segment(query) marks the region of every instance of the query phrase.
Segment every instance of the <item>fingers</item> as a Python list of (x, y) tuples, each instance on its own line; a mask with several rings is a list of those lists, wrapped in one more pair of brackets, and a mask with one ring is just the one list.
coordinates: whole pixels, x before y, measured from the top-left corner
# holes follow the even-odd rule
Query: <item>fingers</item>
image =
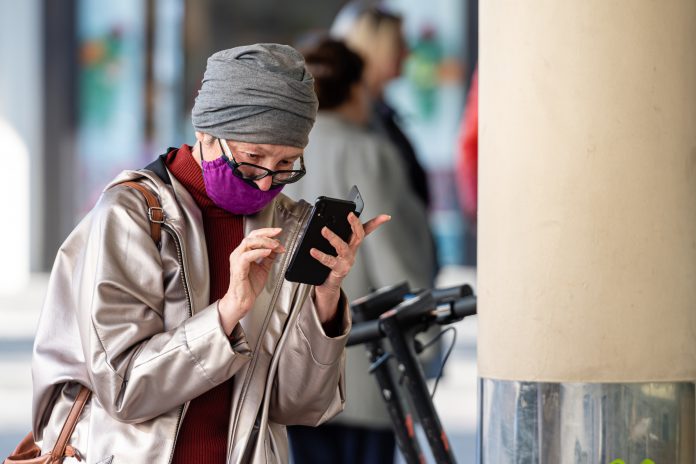
[(349, 244), (327, 227), (323, 227), (321, 232), (323, 237), (327, 239), (337, 252), (338, 257), (331, 256), (318, 250), (316, 256), (323, 264), (335, 271), (342, 276), (346, 275), (352, 266), (355, 260), (355, 254), (364, 234), (358, 217), (351, 213), (348, 217), (353, 233)]
[(340, 279), (344, 278), (348, 273), (352, 265), (347, 260), (324, 253), (315, 248), (310, 248), (310, 255), (316, 259), (322, 264), (330, 269), (334, 275)]
[(323, 227), (321, 231), (322, 236), (328, 240), (331, 245), (335, 248), (338, 254), (342, 256), (347, 255), (350, 251), (349, 246), (336, 234), (327, 227)]
[(276, 236), (283, 230), (279, 228), (266, 228), (252, 231), (230, 255), (230, 269), (232, 274), (237, 278), (244, 278), (250, 272), (252, 262), (267, 270), (269, 269), (276, 256), (279, 254), (285, 253), (286, 249), (278, 240), (272, 237)]
[(312, 256), (325, 266), (331, 269), (337, 265), (338, 259), (337, 257), (327, 254), (315, 248), (310, 248), (310, 255)]
[(269, 271), (270, 271), (271, 268), (275, 260), (279, 254), (279, 253), (272, 252), (266, 257), (261, 259), (257, 259), (255, 262), (261, 266), (264, 270)]
[(350, 241), (350, 246), (354, 249), (361, 243), (364, 238), (365, 234), (363, 227), (358, 218), (355, 214), (351, 212), (348, 216), (348, 220), (350, 224), (352, 231), (352, 235)]
[(270, 238), (263, 236), (250, 237), (244, 239), (240, 244), (239, 248), (243, 251), (266, 248), (274, 251), (275, 252), (281, 253), (285, 252), (285, 248), (277, 239)]
[(363, 225), (364, 231), (365, 236), (367, 236), (378, 228), (385, 223), (391, 220), (391, 216), (385, 214), (381, 214), (376, 217), (370, 220)]
[(353, 232), (350, 242), (350, 245), (353, 249), (361, 243), (365, 237), (382, 225), (392, 219), (390, 215), (382, 214), (374, 218), (364, 224), (363, 225), (354, 213), (351, 213), (347, 216)]
[[(238, 256), (250, 250), (267, 249), (273, 251), (270, 257), (271, 261), (275, 258), (276, 254), (284, 253), (287, 249), (277, 239), (273, 238), (279, 234), (282, 230), (281, 228), (264, 228), (254, 230), (247, 236), (233, 252), (229, 259), (232, 261)], [(257, 264), (262, 264), (263, 258), (256, 259)]]
[(274, 237), (278, 235), (282, 230), (282, 228), (260, 228), (250, 232), (247, 238), (256, 237)]
[(273, 251), (267, 248), (261, 248), (257, 250), (250, 250), (240, 254), (236, 255), (233, 252), (230, 256), (230, 280), (243, 280), (248, 279), (249, 274), (252, 264), (258, 264), (263, 263), (263, 260), (269, 257)]

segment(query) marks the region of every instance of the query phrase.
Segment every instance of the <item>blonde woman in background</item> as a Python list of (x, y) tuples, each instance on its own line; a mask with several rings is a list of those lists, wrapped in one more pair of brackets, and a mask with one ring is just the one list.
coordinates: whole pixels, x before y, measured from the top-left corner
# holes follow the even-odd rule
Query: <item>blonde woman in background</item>
[(364, 79), (372, 101), (371, 124), (376, 129), (384, 133), (395, 146), (405, 165), (411, 187), (427, 208), (430, 204), (430, 197), (426, 173), (418, 160), (412, 145), (399, 126), (399, 114), (384, 100), (384, 92), (388, 83), (400, 76), (403, 64), (408, 54), (408, 47), (403, 36), (401, 16), (375, 5), (369, 6), (364, 2), (349, 2), (338, 14), (331, 29), (331, 36), (346, 43), (350, 49), (358, 53), (365, 62)]

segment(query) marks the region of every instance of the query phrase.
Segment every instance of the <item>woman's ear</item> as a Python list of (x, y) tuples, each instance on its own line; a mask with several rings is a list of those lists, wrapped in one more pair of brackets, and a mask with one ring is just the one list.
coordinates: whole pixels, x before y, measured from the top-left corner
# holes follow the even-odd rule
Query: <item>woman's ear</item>
[(205, 133), (199, 131), (195, 131), (196, 140), (202, 144), (206, 148), (212, 149), (214, 144), (216, 144), (217, 139), (215, 136)]
[(196, 143), (193, 149), (192, 154), (197, 163), (200, 165), (202, 160), (211, 161), (219, 157), (221, 153), (219, 147), (213, 145), (217, 139), (213, 136), (199, 131), (195, 131)]
[(215, 143), (217, 139), (215, 136), (205, 133), (199, 131), (195, 131), (195, 134), (197, 141), (202, 143), (206, 145), (211, 145)]

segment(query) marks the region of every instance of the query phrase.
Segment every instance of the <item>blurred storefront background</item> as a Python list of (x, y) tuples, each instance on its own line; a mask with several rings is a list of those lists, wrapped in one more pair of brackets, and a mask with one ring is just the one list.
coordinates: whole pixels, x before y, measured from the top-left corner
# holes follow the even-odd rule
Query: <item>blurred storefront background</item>
[[(4, 250), (14, 252), (22, 275), (49, 270), (60, 242), (95, 202), (106, 182), (122, 169), (142, 166), (169, 147), (194, 140), (189, 117), (207, 56), (217, 50), (247, 43), (276, 41), (291, 44), (307, 32), (327, 29), (345, 1), (305, 0), (300, 2), (207, 0), (127, 0), (106, 3), (96, 0), (27, 0), (20, 3), (0, 0), (2, 24), (0, 99), (3, 145), (8, 149), (5, 159), (11, 160), (13, 185), (4, 187), (19, 194), (3, 196), (3, 210), (13, 207), (12, 223), (17, 225), (13, 236), (6, 232)], [(431, 217), (442, 265), (475, 265), (475, 230), (459, 212), (454, 174), (455, 147), (468, 84), (477, 58), (477, 1), (452, 0), (390, 0), (386, 6), (404, 15), (404, 29), (411, 51), (401, 76), (387, 88), (387, 99), (401, 115), (400, 120), (430, 178), (433, 199)]]
[(440, 265), (476, 265), (475, 225), (469, 223), (462, 214), (457, 199), (457, 186), (454, 172), (456, 140), (466, 99), (466, 94), (477, 59), (477, 24), (478, 10), (476, 1), (444, 0), (429, 2), (414, 0), (393, 0), (392, 7), (404, 15), (404, 29), (410, 49), (402, 77), (391, 84), (387, 91), (387, 98), (395, 107), (401, 116), (403, 129), (413, 142), (416, 152), (428, 173), (432, 198), (431, 223), (436, 239)]

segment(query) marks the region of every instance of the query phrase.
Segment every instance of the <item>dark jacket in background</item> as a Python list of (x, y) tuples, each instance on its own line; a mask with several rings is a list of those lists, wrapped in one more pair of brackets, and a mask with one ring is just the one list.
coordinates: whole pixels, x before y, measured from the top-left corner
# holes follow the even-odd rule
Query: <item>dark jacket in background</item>
[(409, 182), (413, 190), (422, 201), (427, 209), (430, 205), (430, 197), (427, 176), (425, 171), (419, 162), (412, 145), (397, 123), (398, 115), (395, 110), (381, 99), (374, 102), (374, 113), (376, 117), (376, 124), (380, 130), (384, 132), (396, 148), (398, 153), (402, 160), (409, 179)]

